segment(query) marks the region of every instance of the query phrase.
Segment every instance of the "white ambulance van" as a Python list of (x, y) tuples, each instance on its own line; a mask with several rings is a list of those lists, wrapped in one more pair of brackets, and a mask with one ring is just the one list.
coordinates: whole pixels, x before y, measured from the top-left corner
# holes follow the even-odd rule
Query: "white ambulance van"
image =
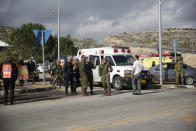
[[(123, 86), (130, 87), (131, 89), (131, 72), (134, 60), (131, 54), (129, 47), (115, 46), (111, 46), (113, 47), (94, 48), (84, 49), (80, 49), (76, 57), (77, 58), (80, 60), (82, 55), (89, 56), (90, 56), (92, 65), (93, 64), (95, 64), (95, 59), (96, 61), (96, 69), (93, 69), (93, 75), (95, 84), (96, 83), (101, 83), (101, 79), (98, 72), (99, 70), (99, 64), (100, 64), (102, 59), (105, 58), (106, 58), (111, 65), (113, 69), (113, 70), (110, 75), (110, 82), (114, 88), (118, 90), (122, 89)], [(142, 80), (142, 84), (146, 84), (147, 81), (143, 79)]]

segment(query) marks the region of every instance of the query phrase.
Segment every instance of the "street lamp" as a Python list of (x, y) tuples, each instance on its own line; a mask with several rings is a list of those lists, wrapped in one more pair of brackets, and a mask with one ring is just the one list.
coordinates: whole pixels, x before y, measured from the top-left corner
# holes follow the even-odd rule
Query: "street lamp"
[(163, 83), (162, 74), (162, 31), (161, 18), (161, 0), (159, 0), (159, 61), (160, 65), (159, 63), (160, 67), (160, 85), (164, 84)]
[[(58, 61), (60, 61), (60, 14), (59, 7), (60, 9), (59, 0), (57, 0), (57, 12), (58, 26)], [(50, 11), (50, 13), (55, 13), (55, 11)]]
[(59, 15), (60, 11), (59, 13), (60, 4), (59, 6), (59, 0), (57, 0), (57, 4), (58, 12), (58, 61), (60, 61), (60, 13)]

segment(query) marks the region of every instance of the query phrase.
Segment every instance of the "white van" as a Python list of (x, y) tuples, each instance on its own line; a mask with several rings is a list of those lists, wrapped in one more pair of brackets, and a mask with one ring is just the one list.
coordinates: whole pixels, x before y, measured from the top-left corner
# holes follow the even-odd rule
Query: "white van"
[[(77, 57), (80, 61), (82, 55), (89, 56), (90, 56), (92, 65), (93, 64), (95, 64), (95, 59), (96, 61), (96, 69), (93, 69), (93, 72), (94, 82), (99, 83), (101, 83), (101, 79), (98, 72), (99, 68), (99, 64), (101, 63), (102, 58), (106, 58), (111, 65), (113, 69), (113, 70), (110, 75), (110, 84), (111, 82), (114, 88), (119, 90), (122, 89), (123, 86), (127, 86), (131, 88), (131, 72), (134, 60), (131, 54), (129, 47), (115, 46), (111, 46), (113, 47), (94, 48), (84, 49), (80, 49), (78, 52)], [(146, 80), (142, 80), (142, 84), (146, 84)]]

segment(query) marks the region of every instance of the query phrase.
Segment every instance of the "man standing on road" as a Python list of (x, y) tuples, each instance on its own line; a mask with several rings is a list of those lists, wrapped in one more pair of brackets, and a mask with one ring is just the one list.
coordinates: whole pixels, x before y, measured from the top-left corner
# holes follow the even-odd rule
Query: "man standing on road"
[(73, 87), (73, 67), (72, 60), (72, 56), (69, 56), (68, 59), (67, 63), (66, 61), (63, 68), (65, 83), (65, 95), (68, 95), (68, 88), (70, 84), (71, 87), (71, 94), (72, 96), (74, 92)]
[(62, 62), (58, 61), (56, 67), (55, 65), (53, 69), (54, 71), (54, 76), (55, 74), (53, 86), (55, 89), (56, 87), (54, 87), (55, 84), (56, 83), (58, 82), (59, 86), (59, 88), (61, 88), (62, 80), (63, 71), (61, 66), (60, 63)]
[(74, 61), (73, 66), (73, 87), (74, 93), (73, 91), (74, 94), (72, 95), (77, 95), (76, 88), (77, 90), (77, 88), (80, 84), (80, 79), (79, 66), (79, 59), (76, 58)]
[(81, 62), (79, 64), (79, 68), (81, 80), (82, 91), (82, 95), (85, 96), (87, 95), (88, 79), (87, 75), (88, 71), (85, 59), (86, 59), (84, 55), (82, 55), (81, 58)]
[(55, 65), (54, 67), (54, 63), (53, 60), (50, 64), (50, 69), (48, 71), (51, 77), (51, 83), (54, 87), (54, 76), (55, 70), (54, 69)]
[(10, 89), (10, 104), (13, 105), (14, 103), (14, 96), (15, 82), (17, 79), (18, 74), (18, 70), (16, 65), (13, 61), (12, 63), (11, 57), (7, 56), (6, 61), (1, 64), (0, 69), (0, 73), (2, 74), (1, 78), (2, 77), (4, 85), (4, 104), (7, 105), (8, 92)]
[(27, 64), (29, 76), (30, 80), (31, 78), (32, 80), (33, 85), (35, 81), (34, 72), (35, 70), (36, 72), (36, 66), (31, 57), (29, 61)]
[(99, 75), (101, 78), (102, 84), (104, 88), (105, 92), (106, 97), (107, 96), (110, 96), (111, 94), (110, 78), (110, 74), (113, 70), (110, 64), (109, 65), (104, 57), (102, 60), (102, 64), (99, 65)]
[(139, 56), (137, 55), (135, 55), (135, 61), (133, 65), (132, 75), (133, 77), (132, 78), (132, 82), (133, 94), (136, 95), (141, 95), (141, 76), (142, 70), (143, 68), (142, 63), (143, 62), (139, 61)]
[(91, 62), (90, 56), (88, 56), (87, 61), (87, 65), (88, 73), (87, 74), (88, 80), (90, 87), (91, 92), (90, 93), (91, 95), (95, 94), (93, 92), (93, 73), (92, 69), (95, 69), (96, 67), (96, 65), (93, 65)]
[(182, 62), (182, 58), (181, 60), (177, 60), (179, 61), (175, 64), (176, 78), (176, 85), (180, 84), (179, 83), (179, 79), (181, 78), (182, 85), (184, 85), (184, 70)]

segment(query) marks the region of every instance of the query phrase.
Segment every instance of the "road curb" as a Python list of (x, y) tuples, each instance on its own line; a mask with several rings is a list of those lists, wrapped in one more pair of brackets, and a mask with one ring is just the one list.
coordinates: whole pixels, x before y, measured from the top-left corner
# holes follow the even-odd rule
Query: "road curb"
[(193, 85), (189, 85), (181, 86), (173, 85), (171, 86), (162, 86), (161, 88), (165, 89), (163, 88), (168, 89), (174, 89), (179, 88), (184, 89), (182, 88), (186, 89), (188, 88), (189, 89), (196, 89), (196, 87)]
[[(14, 94), (16, 95), (28, 93), (40, 92), (45, 91), (51, 90), (54, 88), (52, 87), (42, 87), (40, 88), (27, 88), (19, 89), (15, 89), (15, 93)], [(4, 95), (4, 91), (1, 91), (0, 94), (1, 97), (5, 96)]]

